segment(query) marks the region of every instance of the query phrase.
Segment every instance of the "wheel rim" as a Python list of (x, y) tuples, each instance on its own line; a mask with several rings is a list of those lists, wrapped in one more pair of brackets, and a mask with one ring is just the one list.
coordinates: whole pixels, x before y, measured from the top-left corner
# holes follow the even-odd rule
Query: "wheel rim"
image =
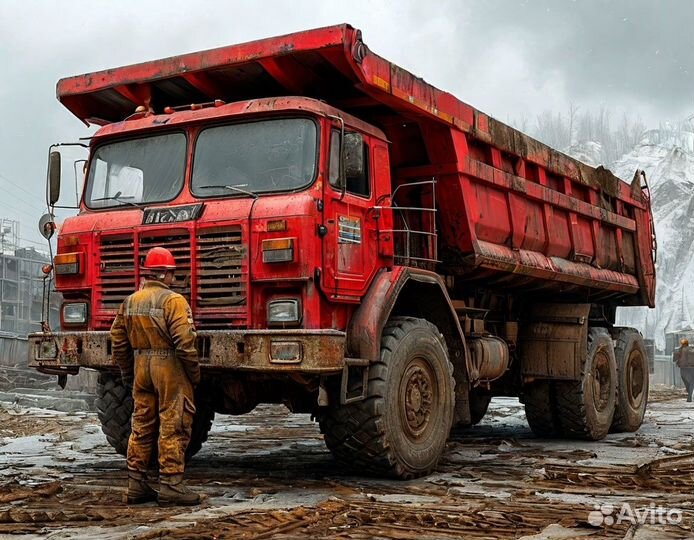
[(592, 369), (593, 401), (596, 411), (603, 412), (608, 408), (610, 400), (611, 377), (609, 357), (604, 350), (599, 350), (595, 355)]
[(400, 418), (403, 431), (409, 439), (415, 442), (421, 441), (427, 437), (433, 423), (432, 417), (436, 411), (438, 391), (435, 375), (429, 363), (424, 358), (415, 358), (408, 366), (401, 381), (400, 390)]
[(645, 373), (643, 356), (639, 350), (632, 351), (627, 360), (625, 370), (626, 371), (625, 386), (627, 390), (627, 397), (632, 408), (637, 409), (641, 406), (645, 393), (644, 375)]

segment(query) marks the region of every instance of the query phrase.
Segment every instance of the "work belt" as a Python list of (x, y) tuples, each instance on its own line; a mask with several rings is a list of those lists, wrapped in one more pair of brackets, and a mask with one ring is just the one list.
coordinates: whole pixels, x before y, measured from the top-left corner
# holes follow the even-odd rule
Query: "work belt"
[(152, 357), (175, 357), (175, 349), (135, 349), (134, 352), (135, 356)]

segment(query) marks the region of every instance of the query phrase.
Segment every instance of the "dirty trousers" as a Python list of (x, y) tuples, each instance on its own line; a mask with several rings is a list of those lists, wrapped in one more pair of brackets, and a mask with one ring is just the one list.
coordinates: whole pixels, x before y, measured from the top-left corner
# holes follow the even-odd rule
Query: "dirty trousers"
[(681, 367), (680, 369), (681, 377), (686, 389), (687, 395), (687, 401), (690, 402), (694, 399), (694, 367)]
[(129, 440), (127, 452), (127, 466), (130, 470), (146, 472), (149, 464), (153, 449), (158, 442), (159, 473), (168, 475), (183, 474), (185, 465), (185, 453), (191, 437), (193, 417), (195, 412), (192, 385), (181, 362), (172, 354), (161, 356), (136, 354), (134, 366), (132, 431)]

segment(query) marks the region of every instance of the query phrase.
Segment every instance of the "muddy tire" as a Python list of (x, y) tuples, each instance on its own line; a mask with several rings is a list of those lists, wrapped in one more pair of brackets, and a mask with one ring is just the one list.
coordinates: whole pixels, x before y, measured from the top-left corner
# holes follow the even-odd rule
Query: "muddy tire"
[(648, 360), (642, 336), (637, 330), (623, 327), (615, 337), (615, 354), (617, 369), (617, 397), (615, 413), (611, 428), (611, 432), (636, 432), (642, 424), (648, 399), (649, 379)]
[(202, 446), (207, 440), (215, 417), (215, 413), (210, 402), (208, 401), (209, 393), (205, 391), (205, 387), (201, 385), (195, 390), (195, 402), (196, 412), (193, 419), (191, 438), (185, 456), (187, 462), (191, 459), (201, 450)]
[(133, 409), (133, 401), (130, 388), (126, 387), (119, 376), (108, 373), (100, 373), (97, 382), (97, 398), (95, 403), (102, 430), (111, 446), (121, 455), (126, 455), (128, 442), (131, 430), (131, 417)]
[(523, 395), (526, 418), (530, 428), (537, 437), (544, 438), (556, 437), (559, 433), (558, 421), (556, 415), (556, 406), (554, 402), (554, 389), (551, 381), (545, 380), (540, 380), (532, 383), (524, 388)]
[(426, 475), (434, 470), (445, 447), (454, 416), (454, 380), (444, 338), (434, 325), (422, 319), (406, 317), (395, 317), (388, 322), (382, 333), (380, 359), (370, 365), (366, 398), (362, 401), (340, 406), (338, 396), (333, 394), (330, 405), (322, 414), (320, 424), (327, 445), (338, 461), (360, 473), (364, 472), (401, 479), (407, 479)]
[(554, 381), (556, 392), (556, 412), (561, 432), (564, 437), (592, 440), (602, 440), (608, 433), (614, 416), (617, 388), (617, 370), (613, 342), (606, 330), (602, 328), (589, 328), (587, 353), (584, 359), (579, 381)]
[[(104, 433), (110, 445), (120, 454), (125, 456), (127, 452), (128, 441), (131, 431), (131, 418), (133, 407), (132, 391), (130, 387), (125, 386), (120, 376), (109, 373), (100, 373), (97, 382), (97, 398), (95, 402), (99, 419)], [(196, 397), (196, 412), (193, 423), (191, 440), (186, 453), (186, 460), (190, 459), (199, 451), (206, 440), (214, 418), (214, 411), (201, 399)]]
[(491, 400), (491, 395), (487, 393), (473, 390), (470, 394), (469, 398), (471, 425), (475, 425), (479, 424), (486, 414)]

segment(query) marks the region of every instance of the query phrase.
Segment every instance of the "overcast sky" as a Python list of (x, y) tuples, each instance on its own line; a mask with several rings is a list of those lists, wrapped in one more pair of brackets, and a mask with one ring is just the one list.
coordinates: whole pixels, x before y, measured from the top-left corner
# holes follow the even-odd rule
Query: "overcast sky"
[(0, 117), (3, 123), (0, 132), (0, 216), (21, 220), (22, 238), (39, 241), (36, 223), (43, 209), (47, 145), (53, 142), (72, 141), (91, 132), (57, 102), (54, 87), (59, 78), (121, 65), (344, 22), (363, 30), (364, 41), (373, 51), (500, 120), (525, 117), (532, 123), (543, 110), (566, 111), (571, 102), (584, 110), (604, 106), (617, 115), (640, 116), (648, 126), (684, 119), (694, 112), (694, 0), (520, 0), (358, 1), (218, 1), (140, 0), (51, 2), (0, 0)]

